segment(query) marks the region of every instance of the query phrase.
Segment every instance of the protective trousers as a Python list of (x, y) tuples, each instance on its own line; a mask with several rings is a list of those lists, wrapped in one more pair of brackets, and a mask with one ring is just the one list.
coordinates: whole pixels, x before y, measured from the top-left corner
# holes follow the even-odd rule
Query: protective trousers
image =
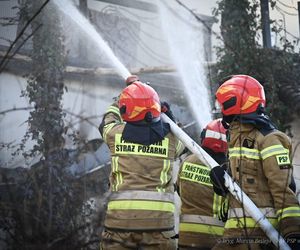
[(143, 250), (176, 250), (176, 242), (174, 238), (175, 234), (173, 231), (153, 232), (125, 232), (105, 230), (102, 234), (102, 240), (100, 244), (100, 250), (126, 250), (130, 249)]

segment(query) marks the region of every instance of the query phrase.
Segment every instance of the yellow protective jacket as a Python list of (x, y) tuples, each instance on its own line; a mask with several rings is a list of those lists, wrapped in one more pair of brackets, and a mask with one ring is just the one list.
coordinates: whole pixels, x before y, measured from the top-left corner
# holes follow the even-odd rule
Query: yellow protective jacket
[(111, 166), (110, 183), (111, 195), (108, 203), (107, 212), (105, 220), (105, 227), (116, 230), (138, 230), (142, 231), (149, 230), (154, 230), (158, 231), (171, 230), (174, 228), (174, 183), (172, 179), (172, 170), (175, 157), (184, 149), (183, 145), (172, 133), (168, 133), (162, 141), (148, 146), (124, 141), (122, 135), (125, 125), (121, 118), (117, 105), (114, 104), (110, 106), (105, 115), (102, 124), (103, 130), (100, 126), (100, 131), (111, 152)]
[[(233, 122), (230, 127), (229, 156), (232, 176), (237, 182), (242, 189), (269, 220), (282, 236), (287, 236), (292, 233), (300, 233), (300, 208), (294, 192), (289, 187), (292, 173), (291, 154), (292, 151), (289, 137), (283, 133), (277, 130), (265, 135), (252, 125), (248, 124), (242, 124), (238, 122)], [(238, 202), (230, 195), (228, 219), (225, 225), (224, 237), (241, 237), (266, 238), (266, 236), (257, 223), (244, 210), (242, 204)]]
[(224, 227), (224, 223), (218, 219), (218, 213), (223, 202), (225, 202), (224, 198), (214, 193), (209, 175), (210, 168), (206, 166), (193, 154), (185, 159), (180, 167), (178, 178), (179, 193), (181, 200), (181, 209), (179, 231), (179, 246), (184, 247), (206, 248), (210, 248), (217, 243), (217, 239), (223, 235)]

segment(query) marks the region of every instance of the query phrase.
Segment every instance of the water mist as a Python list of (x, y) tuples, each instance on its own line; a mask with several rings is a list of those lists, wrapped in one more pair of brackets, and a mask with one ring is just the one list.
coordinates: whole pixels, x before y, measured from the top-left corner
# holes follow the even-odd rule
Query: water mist
[(168, 6), (168, 1), (157, 1), (156, 2), (159, 8), (162, 28), (168, 43), (170, 50), (170, 54), (174, 64), (181, 78), (186, 96), (188, 102), (198, 125), (202, 128), (206, 126), (208, 122), (212, 120), (210, 100), (204, 63), (205, 61), (203, 36), (202, 32), (203, 28), (202, 24), (197, 21), (194, 16), (182, 7), (178, 5), (176, 9), (172, 9), (173, 6)]

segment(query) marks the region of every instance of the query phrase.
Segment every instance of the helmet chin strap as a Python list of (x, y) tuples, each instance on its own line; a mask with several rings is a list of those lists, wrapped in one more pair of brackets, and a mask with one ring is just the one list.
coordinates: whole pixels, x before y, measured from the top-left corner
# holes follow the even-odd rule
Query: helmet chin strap
[(145, 115), (145, 116), (144, 120), (148, 123), (151, 123), (153, 120), (154, 119), (152, 113), (151, 112), (147, 112)]
[(231, 122), (235, 120), (236, 116), (237, 115), (229, 115), (227, 116), (223, 115), (222, 122), (222, 124), (225, 129), (229, 129), (230, 125)]
[(261, 104), (259, 104), (259, 105), (256, 112), (258, 114), (265, 114), (265, 107)]
[(222, 121), (222, 125), (223, 125), (225, 129), (228, 129), (230, 125), (230, 123), (234, 121), (234, 120), (243, 119), (241, 118), (256, 119), (257, 117), (261, 117), (265, 115), (265, 109), (263, 105), (261, 104), (259, 104), (256, 111), (252, 113), (247, 114), (233, 115), (226, 115), (228, 116), (223, 115)]

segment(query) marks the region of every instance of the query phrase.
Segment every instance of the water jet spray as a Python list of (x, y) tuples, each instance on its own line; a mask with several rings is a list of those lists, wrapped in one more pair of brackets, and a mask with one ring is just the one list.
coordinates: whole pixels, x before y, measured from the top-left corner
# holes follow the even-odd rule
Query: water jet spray
[(55, 0), (53, 1), (60, 11), (66, 16), (80, 28), (83, 34), (90, 39), (92, 39), (95, 45), (98, 47), (99, 51), (103, 51), (112, 65), (117, 71), (120, 76), (125, 80), (130, 74), (130, 73), (126, 68), (119, 60), (115, 55), (111, 49), (95, 28), (80, 12), (74, 4), (74, 3), (70, 1)]

